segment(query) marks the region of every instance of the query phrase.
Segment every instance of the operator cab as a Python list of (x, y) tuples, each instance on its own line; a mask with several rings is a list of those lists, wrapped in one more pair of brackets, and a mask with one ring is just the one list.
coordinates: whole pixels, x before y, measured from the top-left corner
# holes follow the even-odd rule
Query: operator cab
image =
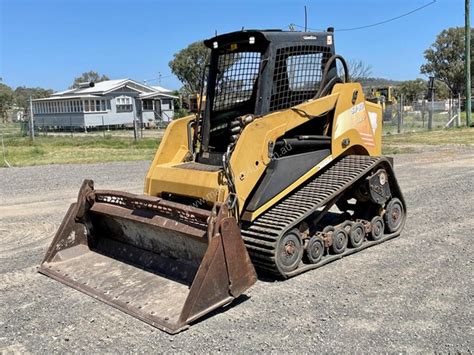
[(287, 109), (315, 97), (318, 93), (322, 79), (326, 82), (337, 76), (336, 63), (332, 62), (326, 78), (322, 78), (327, 61), (335, 54), (332, 29), (327, 32), (318, 33), (300, 32), (286, 32), (278, 30), (246, 30), (214, 37), (204, 42), (211, 51), (209, 70), (207, 82), (206, 106), (202, 119), (200, 130), (201, 147), (196, 158), (198, 162), (214, 165), (222, 165), (222, 156), (231, 142), (233, 121), (246, 114), (263, 115), (275, 111)]

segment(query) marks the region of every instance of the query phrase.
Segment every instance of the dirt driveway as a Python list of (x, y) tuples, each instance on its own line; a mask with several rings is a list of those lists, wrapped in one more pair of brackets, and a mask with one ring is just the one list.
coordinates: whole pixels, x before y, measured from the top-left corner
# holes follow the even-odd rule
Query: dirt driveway
[(69, 204), (74, 200), (83, 177), (95, 179), (97, 188), (117, 189), (140, 193), (148, 162), (136, 162), (82, 165), (64, 165), (6, 169), (0, 169), (0, 351), (41, 352), (121, 352), (202, 351), (245, 352), (249, 351), (314, 352), (456, 352), (472, 353), (474, 340), (473, 316), (474, 152), (472, 148), (446, 147), (426, 149), (423, 153), (395, 156), (395, 168), (408, 204), (409, 216), (406, 228), (400, 237), (284, 282), (260, 281), (233, 305), (200, 321), (188, 330), (175, 336), (170, 336), (117, 310), (37, 273), (36, 270)]

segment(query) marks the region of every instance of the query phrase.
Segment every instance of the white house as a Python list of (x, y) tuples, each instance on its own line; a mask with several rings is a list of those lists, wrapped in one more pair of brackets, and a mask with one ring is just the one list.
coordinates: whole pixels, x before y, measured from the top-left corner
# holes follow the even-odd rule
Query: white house
[(171, 90), (149, 86), (130, 79), (121, 79), (104, 81), (96, 83), (82, 83), (79, 88), (58, 92), (47, 98), (33, 100), (33, 110), (36, 126), (41, 127), (75, 127), (86, 128), (101, 126), (131, 126), (136, 119), (146, 125), (171, 121), (174, 116), (174, 110), (173, 99), (178, 97), (171, 95)]

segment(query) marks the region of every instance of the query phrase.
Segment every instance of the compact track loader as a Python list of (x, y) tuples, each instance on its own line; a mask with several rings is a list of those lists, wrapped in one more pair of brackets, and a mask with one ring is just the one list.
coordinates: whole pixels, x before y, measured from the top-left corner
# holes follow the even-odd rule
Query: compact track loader
[(181, 331), (192, 322), (212, 310), (229, 303), (257, 281), (256, 271), (279, 278), (288, 278), (399, 235), (405, 223), (406, 207), (389, 158), (381, 156), (382, 111), (379, 105), (366, 101), (360, 83), (350, 83), (346, 62), (334, 50), (333, 31), (319, 33), (247, 30), (217, 36), (204, 42), (211, 52), (203, 110), (195, 115), (175, 120), (169, 124), (145, 179), (144, 195), (133, 195), (126, 192), (95, 190), (92, 180), (84, 181), (77, 200), (69, 209), (39, 269), (43, 273), (170, 333)]

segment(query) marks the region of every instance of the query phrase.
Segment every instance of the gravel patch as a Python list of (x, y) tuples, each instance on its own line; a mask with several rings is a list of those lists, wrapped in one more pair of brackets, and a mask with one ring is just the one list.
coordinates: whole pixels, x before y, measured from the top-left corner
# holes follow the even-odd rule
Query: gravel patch
[(286, 281), (260, 281), (232, 304), (202, 319), (185, 332), (171, 336), (90, 297), (39, 274), (36, 270), (68, 206), (76, 197), (80, 184), (85, 177), (95, 179), (97, 188), (117, 189), (140, 194), (149, 162), (135, 162), (79, 165), (58, 165), (5, 169), (0, 169), (0, 352), (151, 352), (174, 351), (197, 352), (349, 352), (472, 353), (474, 338), (473, 305), (473, 243), (474, 220), (472, 206), (474, 199), (474, 149), (465, 147), (437, 147), (418, 154), (395, 156), (395, 169), (408, 206), (409, 215), (405, 229), (400, 237)]

